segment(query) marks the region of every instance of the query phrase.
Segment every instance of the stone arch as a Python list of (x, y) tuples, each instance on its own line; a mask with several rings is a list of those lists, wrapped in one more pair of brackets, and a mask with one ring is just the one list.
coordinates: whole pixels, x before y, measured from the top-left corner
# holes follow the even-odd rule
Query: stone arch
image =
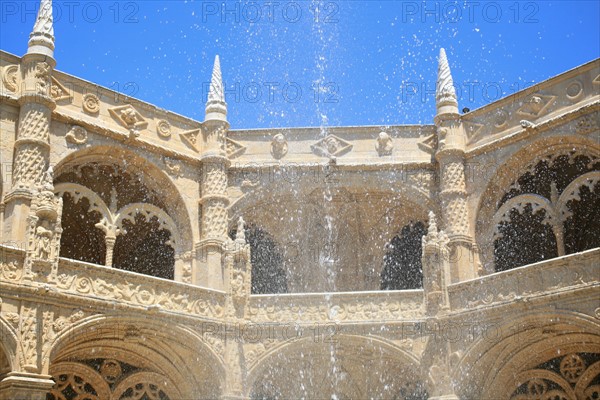
[(490, 224), (502, 203), (503, 196), (509, 191), (512, 184), (528, 170), (542, 160), (563, 155), (573, 154), (587, 156), (595, 160), (600, 159), (600, 146), (590, 139), (579, 136), (569, 136), (567, 141), (564, 137), (556, 137), (540, 139), (521, 147), (515, 147), (497, 162), (494, 169), (491, 169), (486, 188), (479, 199), (477, 207), (475, 230), (477, 243), (480, 250), (484, 269), (488, 272), (494, 272), (494, 238), (494, 229), (490, 229)]
[[(225, 370), (222, 359), (215, 350), (200, 335), (190, 328), (159, 319), (150, 319), (126, 313), (117, 317), (97, 315), (86, 318), (59, 332), (45, 354), (43, 368), (43, 373), (53, 372), (53, 366), (71, 362), (94, 367), (98, 371), (100, 365), (107, 360), (116, 361), (120, 364), (123, 375), (111, 388), (113, 395), (118, 386), (134, 373), (144, 373), (148, 376), (161, 377), (159, 388), (164, 381), (169, 387), (170, 399), (199, 397), (208, 398), (219, 397), (224, 383)], [(189, 362), (191, 354), (197, 355), (198, 362), (194, 363)]]
[[(157, 254), (152, 256), (146, 255), (156, 262), (141, 262), (141, 272), (170, 279), (175, 278), (182, 279), (186, 263), (192, 262), (184, 256), (192, 250), (193, 236), (189, 211), (178, 189), (167, 174), (160, 170), (157, 166), (128, 150), (116, 146), (96, 146), (74, 152), (57, 164), (54, 177), (57, 187), (79, 200), (83, 198), (92, 203), (89, 208), (80, 211), (88, 217), (80, 222), (82, 229), (91, 234), (90, 243), (96, 243), (85, 261), (105, 264), (111, 266), (113, 257), (124, 258), (123, 263), (115, 263), (116, 266), (135, 270), (136, 266), (127, 261), (132, 252), (128, 246), (143, 252), (138, 246), (142, 236), (148, 237), (152, 245), (148, 244)], [(127, 230), (119, 229), (121, 222), (129, 225), (135, 232), (124, 241), (123, 236), (127, 236)], [(64, 230), (65, 243), (75, 243), (78, 239)], [(100, 222), (89, 222), (90, 218), (95, 219), (93, 211), (100, 211)], [(118, 218), (119, 213), (124, 213), (133, 218)], [(75, 220), (71, 217), (71, 225), (80, 226)], [(135, 215), (129, 215), (135, 210), (145, 210)], [(135, 224), (136, 216), (141, 219), (139, 224)], [(95, 228), (99, 228), (104, 233), (98, 233)], [(84, 193), (83, 187), (90, 189)], [(65, 218), (64, 225), (69, 222)], [(98, 235), (103, 235), (101, 241)]]
[(0, 340), (0, 379), (7, 373), (16, 369), (16, 358), (18, 342), (16, 332), (4, 318), (0, 315), (0, 336), (3, 340)]
[(522, 372), (530, 369), (558, 355), (579, 351), (590, 351), (600, 353), (600, 337), (597, 333), (597, 321), (588, 315), (565, 311), (548, 310), (523, 314), (516, 318), (507, 320), (500, 323), (481, 322), (471, 330), (480, 334), (463, 355), (453, 373), (453, 379), (458, 385), (457, 395), (461, 398), (509, 398), (516, 388), (516, 377)]
[[(257, 398), (261, 395), (283, 398), (328, 398), (334, 394), (340, 399), (361, 398), (390, 398), (402, 392), (413, 390), (424, 394), (424, 383), (419, 380), (419, 363), (414, 355), (380, 338), (351, 335), (334, 335), (335, 342), (315, 341), (311, 338), (303, 338), (275, 348), (262, 356), (248, 372), (248, 397)], [(295, 379), (286, 379), (285, 374), (290, 374)]]
[[(58, 163), (55, 168), (54, 177), (58, 177), (65, 172), (73, 170), (86, 164), (97, 163), (117, 166), (136, 174), (144, 179), (144, 184), (151, 190), (160, 194), (161, 199), (165, 206), (165, 212), (171, 217), (178, 229), (179, 236), (183, 238), (193, 238), (190, 214), (181, 194), (169, 176), (156, 165), (139, 155), (129, 150), (116, 146), (92, 146), (92, 147), (80, 150), (70, 154)], [(192, 240), (180, 242), (177, 252), (181, 253), (192, 249)]]
[[(232, 230), (239, 216), (243, 216), (248, 224), (256, 224), (275, 234), (284, 254), (286, 270), (289, 275), (289, 292), (305, 292), (381, 290), (381, 273), (387, 244), (409, 223), (426, 222), (431, 201), (422, 193), (415, 190), (412, 197), (405, 193), (398, 193), (377, 188), (370, 192), (357, 185), (347, 188), (339, 185), (329, 189), (312, 185), (307, 188), (300, 188), (296, 193), (278, 193), (276, 184), (269, 184), (260, 192), (251, 192), (230, 206), (230, 218)], [(335, 278), (330, 278), (329, 270), (335, 271)], [(265, 192), (269, 195), (268, 201)]]

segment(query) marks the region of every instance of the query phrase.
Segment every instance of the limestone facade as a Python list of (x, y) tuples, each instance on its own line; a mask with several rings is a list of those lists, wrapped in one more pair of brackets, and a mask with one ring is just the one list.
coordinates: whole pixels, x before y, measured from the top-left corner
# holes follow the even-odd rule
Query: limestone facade
[(459, 114), (448, 58), (443, 50), (440, 54), (435, 116), (432, 125), (241, 130), (229, 128), (219, 58), (215, 62), (204, 122), (195, 121), (55, 70), (51, 1), (44, 0), (26, 53), (22, 58), (0, 51), (0, 123), (2, 174), (0, 185), (0, 399), (180, 399), (345, 398), (436, 399), (599, 399), (600, 388), (600, 60), (596, 60), (476, 110)]

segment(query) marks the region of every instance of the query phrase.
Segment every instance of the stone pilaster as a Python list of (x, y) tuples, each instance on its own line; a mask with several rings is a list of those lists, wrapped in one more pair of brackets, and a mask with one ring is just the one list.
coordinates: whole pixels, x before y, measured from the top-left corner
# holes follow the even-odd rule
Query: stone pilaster
[(56, 105), (50, 94), (50, 90), (52, 85), (51, 76), (56, 63), (53, 57), (54, 45), (52, 10), (52, 2), (48, 0), (42, 0), (35, 25), (30, 36), (28, 52), (22, 58), (20, 68), (22, 85), (19, 89), (19, 101), (20, 108), (16, 140), (14, 147), (14, 154), (12, 188), (5, 198), (5, 215), (10, 217), (5, 221), (3, 236), (6, 240), (20, 241), (24, 240), (26, 228), (26, 219), (35, 188), (42, 184), (44, 173), (49, 163), (51, 114)]
[(457, 282), (473, 278), (477, 276), (479, 260), (470, 224), (465, 173), (465, 161), (466, 135), (460, 120), (456, 96), (445, 51), (441, 49), (440, 54), (436, 95), (437, 113), (435, 119), (438, 135), (438, 147), (435, 157), (439, 165), (439, 195), (444, 228), (449, 238), (450, 258), (450, 282)]
[(60, 240), (62, 233), (61, 219), (62, 213), (62, 198), (55, 196), (54, 192), (52, 168), (49, 168), (45, 175), (44, 183), (39, 186), (32, 199), (30, 211), (27, 220), (27, 248), (24, 269), (24, 279), (31, 279), (35, 273), (43, 273), (49, 282), (56, 282), (60, 249)]

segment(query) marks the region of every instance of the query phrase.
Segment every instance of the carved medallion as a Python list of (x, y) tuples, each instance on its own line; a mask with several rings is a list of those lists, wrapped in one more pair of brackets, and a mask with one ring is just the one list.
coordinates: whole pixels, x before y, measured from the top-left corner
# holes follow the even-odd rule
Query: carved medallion
[(583, 85), (580, 81), (576, 80), (575, 80), (568, 85), (566, 89), (566, 95), (568, 99), (572, 101), (576, 101), (580, 99), (583, 95), (584, 94)]
[(100, 103), (99, 99), (96, 95), (91, 93), (88, 93), (83, 96), (83, 100), (82, 107), (84, 111), (90, 114), (97, 114), (100, 110)]
[(171, 126), (169, 122), (165, 120), (159, 120), (157, 124), (157, 133), (160, 137), (165, 138), (170, 138), (171, 136)]
[(4, 68), (2, 78), (4, 86), (11, 92), (16, 92), (18, 88), (18, 65), (11, 65)]
[(67, 142), (79, 145), (87, 143), (88, 135), (87, 131), (84, 127), (73, 125), (69, 131), (66, 135), (65, 138)]

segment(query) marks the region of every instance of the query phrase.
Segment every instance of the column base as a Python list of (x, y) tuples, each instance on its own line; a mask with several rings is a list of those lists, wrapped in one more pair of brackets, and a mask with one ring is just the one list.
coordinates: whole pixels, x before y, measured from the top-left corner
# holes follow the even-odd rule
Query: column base
[(45, 400), (48, 392), (53, 387), (55, 383), (50, 375), (44, 375), (22, 372), (10, 372), (0, 383), (0, 400)]
[(430, 397), (429, 398), (428, 400), (460, 400), (457, 395), (451, 394), (453, 395), (446, 395)]

